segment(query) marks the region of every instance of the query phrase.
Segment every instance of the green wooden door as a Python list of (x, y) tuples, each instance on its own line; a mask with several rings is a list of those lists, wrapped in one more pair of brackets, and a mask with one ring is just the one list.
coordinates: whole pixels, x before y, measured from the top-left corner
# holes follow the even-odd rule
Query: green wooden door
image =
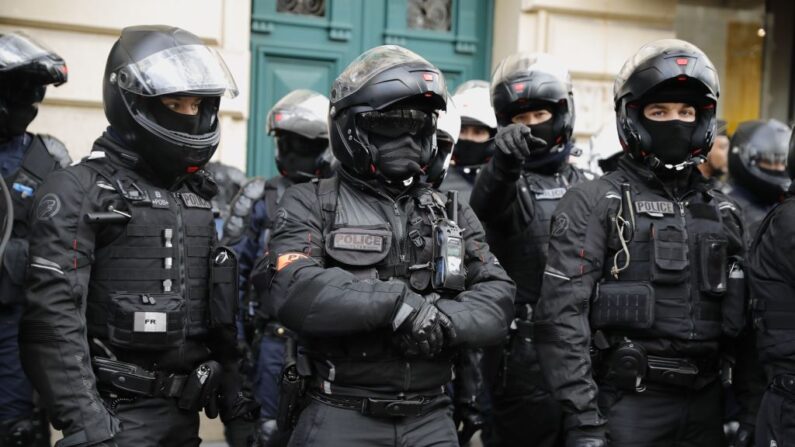
[(327, 95), (334, 78), (365, 49), (384, 44), (402, 45), (424, 56), (444, 72), (451, 90), (461, 82), (470, 79), (486, 79), (489, 75), (493, 9), (491, 0), (253, 0), (251, 34), (252, 70), (247, 169), (249, 175), (271, 176), (275, 174), (273, 159), (273, 140), (267, 133), (265, 126), (268, 111), (276, 101), (293, 89), (308, 88)]

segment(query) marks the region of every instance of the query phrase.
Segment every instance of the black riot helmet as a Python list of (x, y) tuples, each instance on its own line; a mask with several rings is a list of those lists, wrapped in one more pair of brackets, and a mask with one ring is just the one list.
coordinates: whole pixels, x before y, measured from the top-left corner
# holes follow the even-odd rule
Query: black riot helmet
[(685, 41), (676, 39), (664, 39), (646, 44), (624, 64), (615, 81), (614, 88), (614, 98), (619, 138), (623, 148), (634, 159), (648, 163), (653, 169), (664, 165), (657, 154), (652, 151), (651, 135), (644, 125), (643, 107), (650, 102), (680, 102), (689, 104), (696, 108), (696, 121), (690, 140), (689, 155), (677, 166), (664, 166), (669, 169), (678, 168), (684, 164), (696, 164), (701, 162), (709, 152), (716, 133), (716, 106), (719, 95), (719, 83), (717, 73), (709, 58), (697, 47)]
[(384, 45), (366, 51), (351, 63), (333, 83), (330, 97), (329, 126), (331, 145), (334, 156), (346, 170), (360, 177), (371, 178), (379, 175), (378, 161), (379, 151), (375, 139), (380, 138), (392, 139), (408, 135), (417, 140), (421, 152), (420, 164), (426, 168), (437, 152), (435, 137), (437, 111), (446, 109), (446, 90), (444, 78), (438, 69), (420, 56), (400, 46)]
[(731, 181), (748, 190), (760, 201), (770, 204), (776, 202), (789, 189), (790, 179), (786, 170), (778, 171), (763, 167), (759, 163), (782, 164), (787, 163), (789, 147), (790, 127), (776, 120), (762, 121), (755, 120), (741, 123), (733, 135), (729, 159), (729, 172)]
[(329, 146), (328, 129), (328, 117), (329, 101), (324, 95), (310, 90), (300, 89), (289, 93), (277, 102), (270, 110), (267, 119), (267, 129), (269, 134), (275, 136), (276, 146), (275, 157), (277, 168), (281, 174), (297, 182), (309, 180), (313, 178), (330, 176), (333, 157)]
[[(170, 184), (201, 169), (211, 158), (219, 143), (220, 131), (217, 115), (221, 96), (235, 97), (239, 91), (224, 61), (215, 50), (205, 45), (197, 36), (180, 28), (155, 25), (125, 27), (109, 53), (103, 81), (103, 98), (105, 114), (114, 132), (128, 148), (138, 153), (164, 184)], [(196, 117), (176, 113), (165, 108), (161, 102), (163, 96), (186, 96), (203, 98)]]
[(498, 65), (493, 74), (491, 84), (491, 100), (499, 126), (503, 127), (511, 124), (514, 117), (523, 112), (545, 108), (550, 110), (553, 115), (549, 131), (537, 136), (547, 141), (546, 152), (559, 150), (570, 142), (574, 126), (575, 114), (571, 78), (567, 69), (553, 57), (544, 53), (518, 53), (507, 57)]
[(0, 33), (0, 142), (22, 134), (38, 113), (38, 104), (43, 100), (47, 85), (52, 84), (59, 86), (67, 81), (68, 71), (64, 60), (54, 52), (22, 33), (15, 32), (7, 34)]

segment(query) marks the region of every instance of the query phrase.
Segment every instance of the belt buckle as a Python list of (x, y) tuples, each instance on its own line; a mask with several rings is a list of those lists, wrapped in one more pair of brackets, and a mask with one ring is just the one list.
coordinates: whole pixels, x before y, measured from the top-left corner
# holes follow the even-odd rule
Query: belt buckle
[(367, 398), (365, 401), (365, 409), (364, 413), (374, 416), (389, 417), (413, 417), (420, 416), (424, 407), (424, 399), (412, 400), (397, 400), (385, 399)]

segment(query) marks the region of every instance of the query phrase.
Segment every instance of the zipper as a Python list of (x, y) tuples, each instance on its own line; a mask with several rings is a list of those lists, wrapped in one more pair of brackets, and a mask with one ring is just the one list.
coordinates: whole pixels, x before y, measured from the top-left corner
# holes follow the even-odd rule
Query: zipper
[(186, 309), (187, 320), (190, 321), (190, 299), (186, 285), (186, 275), (185, 266), (187, 261), (187, 257), (185, 251), (185, 240), (184, 242), (185, 232), (183, 226), (182, 205), (181, 207), (179, 193), (174, 192), (172, 195), (175, 199), (177, 214), (176, 212), (177, 223), (175, 231), (176, 235), (177, 253), (179, 257), (177, 263), (179, 267), (178, 270), (179, 289), (185, 303)]
[[(689, 235), (688, 235), (686, 219), (685, 207), (690, 203), (682, 200), (688, 195), (686, 195), (677, 201), (680, 211), (680, 217), (682, 225), (684, 237), (684, 243), (689, 246)], [(690, 329), (688, 338), (692, 340), (696, 337), (695, 328), (694, 304), (691, 299), (688, 302), (690, 321)], [(691, 277), (688, 284), (690, 289), (690, 297), (687, 297), (692, 299), (692, 277)], [(688, 248), (688, 258), (690, 255), (690, 251)], [(691, 270), (691, 276), (692, 274), (692, 268)]]

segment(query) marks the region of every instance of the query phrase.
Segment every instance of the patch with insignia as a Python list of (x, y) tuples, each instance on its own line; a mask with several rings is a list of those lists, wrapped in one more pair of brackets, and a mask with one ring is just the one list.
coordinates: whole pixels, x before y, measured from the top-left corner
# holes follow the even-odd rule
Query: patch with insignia
[(380, 252), (383, 250), (384, 242), (383, 237), (381, 236), (371, 234), (351, 233), (346, 232), (334, 234), (333, 243), (334, 248), (357, 251), (363, 251)]
[(671, 215), (675, 215), (674, 205), (672, 202), (656, 201), (636, 201), (635, 204), (636, 212), (646, 214), (653, 217), (661, 217), (666, 214)]
[(38, 220), (48, 220), (57, 215), (61, 208), (61, 202), (59, 197), (53, 193), (47, 193), (40, 199), (36, 212), (36, 216)]
[(550, 189), (537, 190), (533, 191), (536, 199), (539, 200), (556, 200), (560, 199), (564, 196), (567, 191), (566, 188), (554, 188)]
[(561, 213), (555, 217), (552, 223), (550, 231), (551, 236), (558, 237), (564, 234), (568, 230), (570, 221), (566, 213)]
[(169, 201), (164, 197), (164, 194), (159, 191), (155, 190), (152, 193), (151, 205), (153, 208), (168, 209), (170, 205)]
[(186, 207), (191, 208), (198, 208), (211, 209), (212, 207), (211, 203), (194, 193), (190, 192), (180, 193), (179, 195), (182, 199)]
[(291, 252), (293, 253), (286, 253), (278, 256), (276, 270), (279, 271), (286, 267), (290, 264), (300, 259), (308, 259), (308, 256), (302, 253)]

